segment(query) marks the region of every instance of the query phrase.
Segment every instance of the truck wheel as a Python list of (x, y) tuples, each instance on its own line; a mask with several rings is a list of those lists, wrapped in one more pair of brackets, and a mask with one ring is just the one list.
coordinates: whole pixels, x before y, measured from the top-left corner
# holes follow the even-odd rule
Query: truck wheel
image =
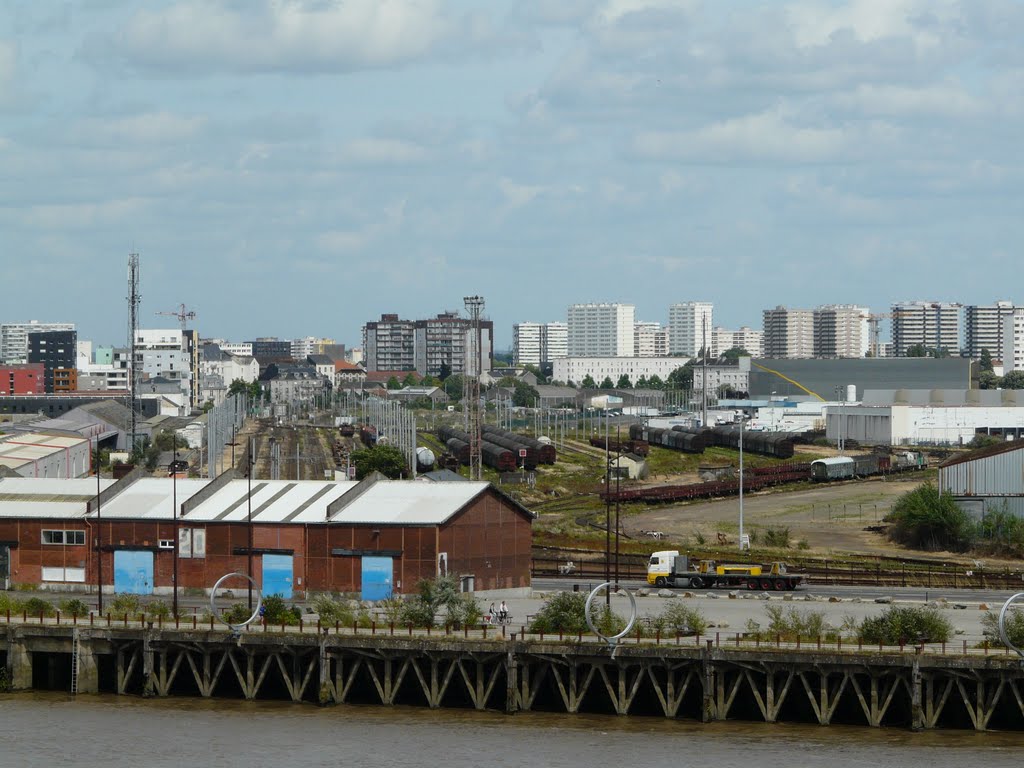
[(659, 577), (661, 576), (657, 577), (656, 576), (655, 585), (659, 587), (663, 587), (667, 584), (665, 577)]
[(776, 579), (773, 584), (775, 591), (782, 591), (786, 589), (786, 581), (782, 579)]
[(704, 587), (704, 583), (702, 578), (698, 577), (694, 577), (690, 579), (690, 586), (695, 589), (700, 589)]
[(749, 590), (757, 590), (759, 584), (757, 579), (751, 579), (747, 582), (747, 586)]
[(771, 590), (773, 585), (771, 579), (760, 579), (760, 586), (761, 590), (766, 591)]

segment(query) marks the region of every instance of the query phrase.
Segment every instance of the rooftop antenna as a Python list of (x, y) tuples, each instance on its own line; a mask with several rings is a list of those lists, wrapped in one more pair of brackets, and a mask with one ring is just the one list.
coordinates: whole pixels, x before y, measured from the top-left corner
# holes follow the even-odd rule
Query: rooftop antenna
[(138, 323), (138, 309), (141, 302), (141, 296), (139, 292), (140, 266), (139, 253), (129, 253), (129, 272), (129, 348), (130, 354), (128, 376), (129, 374), (130, 420), (130, 449), (134, 451), (136, 442), (137, 422), (136, 406), (138, 381), (138, 364), (136, 354), (136, 350)]
[(480, 396), (481, 354), (480, 318), (484, 305), (484, 299), (480, 296), (469, 296), (464, 298), (464, 304), (471, 320), (466, 349), (465, 372), (465, 398), (467, 413), (467, 429), (470, 439), (470, 480), (480, 480), (482, 476), (482, 454)]

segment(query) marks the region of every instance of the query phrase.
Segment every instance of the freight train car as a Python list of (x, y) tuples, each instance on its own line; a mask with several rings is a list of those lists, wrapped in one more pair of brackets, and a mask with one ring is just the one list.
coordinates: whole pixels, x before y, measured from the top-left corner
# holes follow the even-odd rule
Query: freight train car
[(674, 428), (663, 428), (649, 427), (645, 425), (634, 424), (630, 426), (629, 434), (630, 440), (646, 442), (650, 445), (656, 445), (688, 453), (703, 453), (705, 446), (705, 442), (702, 436), (691, 431), (685, 431)]
[(489, 425), (485, 425), (480, 428), (483, 435), (490, 435), (499, 436), (517, 443), (536, 452), (538, 462), (552, 466), (556, 461), (556, 449), (550, 442), (546, 443), (534, 438), (505, 430)]

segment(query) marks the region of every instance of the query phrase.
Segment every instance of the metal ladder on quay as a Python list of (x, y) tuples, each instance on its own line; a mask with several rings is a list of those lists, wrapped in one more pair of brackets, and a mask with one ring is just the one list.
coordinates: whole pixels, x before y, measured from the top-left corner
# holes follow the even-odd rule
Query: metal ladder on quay
[(71, 693), (74, 695), (78, 693), (79, 654), (80, 650), (79, 635), (79, 628), (74, 628), (72, 636), (71, 683)]

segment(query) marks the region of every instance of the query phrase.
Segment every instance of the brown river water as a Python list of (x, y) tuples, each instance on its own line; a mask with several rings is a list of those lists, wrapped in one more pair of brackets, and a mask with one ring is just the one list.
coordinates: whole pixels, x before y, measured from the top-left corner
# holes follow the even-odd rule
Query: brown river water
[(654, 718), (483, 713), (466, 711), (344, 706), (323, 708), (270, 702), (181, 699), (146, 700), (111, 696), (71, 697), (61, 694), (0, 695), (0, 768), (63, 767), (283, 768), (293, 766), (427, 766), (437, 768), (604, 766), (699, 768), (864, 768), (868, 767), (995, 768), (1024, 766), (1024, 734), (948, 731), (913, 733), (905, 730), (731, 723), (703, 724)]

